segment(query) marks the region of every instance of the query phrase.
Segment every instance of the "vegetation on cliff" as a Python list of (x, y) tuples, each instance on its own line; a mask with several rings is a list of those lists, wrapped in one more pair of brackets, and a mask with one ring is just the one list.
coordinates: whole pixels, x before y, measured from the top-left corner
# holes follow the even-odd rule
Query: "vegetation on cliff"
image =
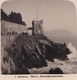
[(25, 25), (26, 25), (24, 21), (22, 21), (22, 15), (19, 13), (14, 12), (12, 11), (8, 16), (3, 10), (2, 8), (1, 10), (1, 20), (3, 20), (11, 22), (20, 24)]

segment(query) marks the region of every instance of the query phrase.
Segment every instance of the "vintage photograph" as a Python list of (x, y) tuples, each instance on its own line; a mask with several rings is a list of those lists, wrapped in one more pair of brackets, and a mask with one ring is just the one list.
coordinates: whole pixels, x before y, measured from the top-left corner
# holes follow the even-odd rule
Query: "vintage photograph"
[(1, 73), (4, 74), (77, 74), (77, 36), (76, 19), (77, 21), (76, 14), (76, 8), (73, 2), (69, 0), (9, 0), (11, 1), (6, 1), (2, 4), (1, 9)]

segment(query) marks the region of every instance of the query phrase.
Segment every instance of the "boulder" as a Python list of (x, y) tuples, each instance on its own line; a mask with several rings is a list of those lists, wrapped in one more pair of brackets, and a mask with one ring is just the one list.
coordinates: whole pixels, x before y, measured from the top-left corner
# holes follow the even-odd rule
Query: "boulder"
[(55, 68), (57, 69), (51, 69), (49, 70), (49, 74), (63, 74), (63, 71), (59, 68)]

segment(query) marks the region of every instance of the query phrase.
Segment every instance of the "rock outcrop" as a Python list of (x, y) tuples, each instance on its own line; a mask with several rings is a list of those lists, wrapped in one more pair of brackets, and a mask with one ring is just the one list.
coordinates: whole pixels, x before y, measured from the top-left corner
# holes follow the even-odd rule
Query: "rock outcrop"
[(63, 74), (63, 71), (59, 68), (55, 68), (57, 69), (51, 69), (49, 70), (49, 74)]
[(23, 33), (19, 35), (15, 38), (14, 42), (9, 46), (11, 47), (8, 47), (5, 49), (8, 54), (11, 58), (15, 65), (15, 71), (13, 71), (17, 74), (19, 73), (23, 74), (21, 73), (27, 74), (29, 73), (28, 68), (33, 68), (33, 67), (37, 68), (45, 66), (47, 66), (46, 59), (50, 61), (54, 61), (54, 57), (55, 58), (59, 59), (64, 60), (68, 59), (67, 55), (71, 53), (70, 52), (65, 43), (63, 44), (55, 43), (47, 38), (46, 36), (40, 35), (34, 35), (30, 36), (24, 33)]

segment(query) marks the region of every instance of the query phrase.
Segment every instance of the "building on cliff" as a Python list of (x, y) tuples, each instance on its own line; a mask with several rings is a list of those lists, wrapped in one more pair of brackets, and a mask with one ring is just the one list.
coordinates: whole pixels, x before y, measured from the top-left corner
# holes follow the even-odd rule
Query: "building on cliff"
[(27, 28), (26, 25), (19, 24), (15, 23), (2, 20), (1, 23), (1, 35), (15, 35), (20, 34), (24, 32), (27, 32)]
[(42, 19), (38, 21), (33, 20), (35, 21), (32, 21), (32, 25), (33, 29), (32, 31), (32, 35), (40, 34), (44, 34), (43, 29), (43, 19)]
[(44, 35), (43, 26), (43, 19), (39, 20), (40, 21), (36, 20), (33, 20), (32, 23), (32, 27), (29, 27), (28, 30), (32, 30), (32, 35)]

